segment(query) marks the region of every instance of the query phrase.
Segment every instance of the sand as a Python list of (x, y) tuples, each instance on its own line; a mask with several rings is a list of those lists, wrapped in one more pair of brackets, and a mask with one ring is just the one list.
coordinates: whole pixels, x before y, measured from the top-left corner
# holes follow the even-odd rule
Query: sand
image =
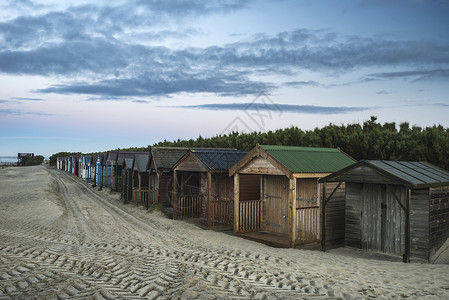
[[(449, 299), (449, 264), (403, 263), (398, 258), (391, 258), (355, 249), (341, 248), (325, 252), (293, 249), (277, 249), (227, 234), (199, 228), (186, 222), (167, 219), (159, 210), (149, 213), (141, 207), (120, 203), (118, 195), (96, 190), (78, 178), (59, 170), (49, 169), (43, 166), (11, 168), (0, 169), (0, 299), (250, 299)], [(438, 254), (438, 262), (448, 262), (449, 244)]]

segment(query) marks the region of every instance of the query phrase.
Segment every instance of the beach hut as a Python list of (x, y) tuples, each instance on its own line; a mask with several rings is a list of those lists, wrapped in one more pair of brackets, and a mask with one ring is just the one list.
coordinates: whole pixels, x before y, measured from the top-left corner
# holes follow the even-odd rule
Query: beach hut
[(190, 148), (174, 147), (152, 147), (149, 163), (147, 168), (149, 172), (149, 193), (148, 197), (149, 204), (159, 204), (166, 208), (172, 207), (173, 177), (173, 166)]
[(242, 151), (231, 149), (190, 149), (173, 167), (174, 172), (173, 195), (174, 200), (173, 207), (173, 218), (197, 218), (206, 219), (208, 228), (214, 224), (228, 224), (232, 225), (233, 219), (233, 180), (228, 176), (229, 168), (247, 154), (247, 151)]
[(114, 175), (115, 171), (115, 162), (117, 158), (118, 154), (118, 151), (108, 151), (106, 157), (104, 170), (103, 171), (104, 175), (104, 179), (103, 183), (104, 187), (108, 187), (112, 190), (111, 191), (115, 189), (115, 184), (113, 180), (112, 179)]
[(60, 170), (64, 169), (63, 168), (63, 157), (57, 157), (56, 168)]
[(132, 170), (132, 189), (133, 193), (132, 197), (133, 201), (137, 204), (144, 204), (148, 207), (148, 199), (149, 179), (149, 175), (147, 169), (149, 158), (149, 152), (144, 154), (134, 154), (134, 158)]
[[(432, 256), (449, 237), (449, 172), (425, 162), (416, 162), (369, 160), (359, 162), (321, 179), (324, 185), (331, 182), (346, 182), (346, 206), (345, 213), (340, 217), (345, 219), (345, 244), (349, 246), (402, 256), (404, 262), (409, 262), (411, 257), (430, 261)], [(324, 199), (324, 210), (333, 201), (332, 197)], [(323, 250), (327, 249), (326, 244), (322, 244)]]
[(122, 178), (121, 198), (125, 204), (132, 200), (132, 189), (133, 191), (132, 176), (133, 170), (134, 156), (131, 158), (125, 158), (124, 161), (122, 169), (122, 173), (121, 180)]
[(95, 181), (96, 185), (99, 189), (102, 189), (103, 185), (103, 180), (104, 172), (103, 172), (105, 164), (105, 159), (106, 155), (101, 153), (97, 155), (96, 160), (96, 176), (95, 174), (96, 182)]
[[(321, 239), (320, 222), (320, 190), (319, 179), (354, 163), (353, 159), (339, 149), (284, 146), (255, 145), (257, 146), (230, 169), (229, 175), (234, 177), (234, 232), (242, 236), (275, 246), (292, 247), (302, 244), (317, 243)], [(339, 229), (339, 224), (332, 224), (333, 232), (328, 236), (335, 241), (344, 237), (344, 229)], [(337, 211), (344, 211), (344, 198), (340, 197), (340, 201), (336, 201), (337, 205), (333, 209)], [(339, 196), (343, 195), (343, 191), (339, 190)]]
[(88, 182), (89, 182), (91, 177), (90, 170), (91, 172), (90, 168), (92, 157), (91, 155), (81, 155), (79, 161), (79, 177), (83, 179)]
[(114, 182), (113, 187), (114, 185), (114, 191), (119, 192), (121, 193), (123, 180), (122, 179), (122, 172), (124, 164), (125, 159), (133, 159), (135, 154), (144, 154), (148, 155), (150, 153), (148, 152), (124, 151), (118, 151), (116, 159), (114, 163), (113, 163), (115, 167), (114, 166), (114, 171), (111, 176), (112, 176), (112, 181)]
[(79, 157), (77, 156), (72, 156), (71, 158), (72, 160), (71, 165), (72, 169), (71, 170), (73, 175), (78, 176), (79, 174)]

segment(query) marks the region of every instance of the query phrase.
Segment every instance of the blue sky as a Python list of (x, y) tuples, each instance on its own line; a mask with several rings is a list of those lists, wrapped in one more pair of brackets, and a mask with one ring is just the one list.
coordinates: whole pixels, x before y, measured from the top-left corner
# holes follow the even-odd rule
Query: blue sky
[(149, 145), (165, 139), (207, 137), (232, 131), (271, 130), (292, 126), (307, 130), (333, 123), (339, 124), (360, 123), (375, 115), (380, 122), (406, 122), (423, 127), (439, 124), (449, 128), (449, 17), (449, 1), (442, 0), (278, 1), (235, 0), (217, 1), (180, 0), (84, 1), (57, 1), (7, 0), (0, 2), (0, 155), (15, 155), (19, 152), (33, 152), (47, 156), (60, 151), (90, 152)]

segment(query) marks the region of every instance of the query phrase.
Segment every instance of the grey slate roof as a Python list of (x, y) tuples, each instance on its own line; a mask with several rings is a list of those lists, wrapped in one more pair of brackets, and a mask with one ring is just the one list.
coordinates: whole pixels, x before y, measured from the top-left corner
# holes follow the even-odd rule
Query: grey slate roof
[(109, 161), (115, 161), (118, 155), (118, 151), (110, 151), (107, 153), (107, 157), (106, 160)]
[(124, 163), (123, 168), (126, 169), (132, 169), (134, 160), (133, 156), (132, 158), (126, 158), (124, 159)]
[(369, 163), (403, 180), (408, 182), (413, 185), (429, 184), (440, 183), (449, 183), (449, 172), (432, 165), (426, 162), (413, 162), (391, 161), (366, 161)]
[(138, 171), (139, 172), (146, 172), (149, 159), (149, 154), (135, 154), (134, 157), (134, 169)]
[(118, 154), (117, 158), (116, 160), (118, 165), (122, 165), (123, 164), (125, 159), (128, 158), (134, 158), (134, 155), (137, 154), (149, 154), (149, 152), (145, 152), (127, 151), (120, 151)]
[(356, 168), (360, 166), (366, 166), (375, 170), (379, 173), (387, 177), (396, 179), (403, 184), (413, 187), (425, 187), (449, 185), (449, 172), (426, 162), (408, 161), (395, 161), (373, 160), (365, 160), (357, 163), (344, 169), (330, 175), (319, 181), (332, 181), (332, 178), (344, 176), (345, 173), (349, 173)]
[(191, 151), (204, 165), (204, 166), (210, 170), (228, 170), (248, 153), (248, 151), (244, 151), (231, 149), (191, 149)]
[(184, 155), (185, 155), (190, 148), (162, 147), (152, 147), (151, 152), (152, 150), (152, 156), (151, 169), (157, 168), (158, 169), (171, 169), (176, 162)]

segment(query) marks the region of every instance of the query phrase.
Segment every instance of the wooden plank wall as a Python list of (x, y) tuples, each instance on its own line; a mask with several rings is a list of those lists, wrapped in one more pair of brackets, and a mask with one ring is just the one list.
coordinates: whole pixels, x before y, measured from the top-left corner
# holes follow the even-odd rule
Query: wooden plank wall
[(211, 189), (212, 195), (211, 199), (212, 203), (211, 207), (212, 211), (212, 221), (215, 222), (222, 223), (233, 224), (233, 212), (234, 186), (234, 182), (233, 177), (231, 177), (227, 174), (212, 174), (212, 185)]
[(255, 200), (259, 200), (261, 199), (260, 190), (260, 176), (262, 175), (240, 175), (239, 180), (240, 178), (239, 185), (239, 201)]
[(262, 221), (266, 219), (263, 216), (263, 209), (261, 209), (262, 196), (261, 185), (262, 175), (243, 175), (239, 175), (239, 185), (238, 189), (239, 195), (239, 226), (238, 230), (242, 232), (247, 232), (265, 230), (265, 226), (262, 226)]
[[(345, 235), (345, 215), (346, 193), (345, 183), (342, 183), (339, 188), (334, 194), (331, 199), (326, 206), (326, 242), (330, 247), (335, 246), (339, 246), (344, 245)], [(334, 190), (338, 183), (328, 182), (326, 185), (326, 200)], [(322, 184), (319, 184), (319, 197), (321, 197), (322, 189)]]
[(445, 186), (447, 187), (435, 188), (430, 189), (430, 253), (430, 257), (440, 248), (449, 237), (449, 186)]
[(172, 196), (173, 192), (172, 183), (172, 178), (173, 174), (172, 172), (170, 173), (163, 173), (159, 178), (159, 192), (158, 190), (159, 204), (160, 204), (165, 207), (172, 207), (173, 203), (171, 202), (173, 201)]
[(410, 247), (411, 257), (416, 257), (428, 260), (429, 238), (429, 189), (415, 189), (411, 191), (410, 210)]
[(362, 200), (363, 184), (359, 183), (352, 183), (348, 182), (346, 185), (346, 194), (345, 217), (345, 245), (352, 247), (361, 248), (362, 245), (361, 240), (361, 230), (362, 224), (361, 220), (362, 212)]

